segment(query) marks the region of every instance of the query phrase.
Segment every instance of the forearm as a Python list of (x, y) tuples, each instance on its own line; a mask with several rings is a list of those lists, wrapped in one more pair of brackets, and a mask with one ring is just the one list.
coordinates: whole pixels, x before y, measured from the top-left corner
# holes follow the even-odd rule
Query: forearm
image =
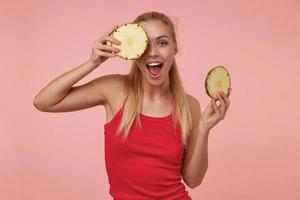
[(200, 185), (206, 173), (208, 166), (208, 144), (209, 130), (206, 129), (199, 126), (199, 130), (198, 132), (199, 134), (194, 138), (195, 140), (192, 147), (190, 147), (194, 150), (192, 152), (191, 158), (188, 165), (189, 168), (186, 170), (188, 174), (189, 180), (192, 186), (196, 187), (196, 186)]
[(73, 69), (66, 72), (53, 80), (49, 83), (35, 96), (34, 103), (42, 107), (45, 107), (54, 105), (64, 98), (68, 93), (74, 84), (76, 83), (96, 68), (97, 68), (97, 65), (93, 64), (88, 61)]

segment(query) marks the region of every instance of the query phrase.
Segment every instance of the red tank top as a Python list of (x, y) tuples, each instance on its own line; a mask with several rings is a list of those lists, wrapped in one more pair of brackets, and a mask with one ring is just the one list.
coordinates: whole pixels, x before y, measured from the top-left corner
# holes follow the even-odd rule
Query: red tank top
[(184, 153), (184, 149), (181, 136), (180, 126), (178, 122), (174, 128), (172, 121), (173, 117), (172, 112), (170, 115), (162, 117), (152, 117), (140, 113), (140, 117), (142, 129), (137, 126), (133, 125), (126, 140), (123, 140), (122, 132), (116, 136), (116, 131), (122, 117), (124, 107), (124, 103), (121, 108), (115, 115), (110, 122), (104, 124), (105, 138), (105, 159), (106, 169), (110, 186), (109, 193), (116, 200), (191, 200), (191, 198), (186, 190), (185, 186), (181, 181), (181, 169)]

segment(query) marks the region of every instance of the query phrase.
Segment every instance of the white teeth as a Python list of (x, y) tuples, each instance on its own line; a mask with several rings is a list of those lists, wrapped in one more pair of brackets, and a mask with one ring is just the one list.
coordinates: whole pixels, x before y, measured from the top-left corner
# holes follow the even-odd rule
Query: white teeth
[(162, 64), (160, 63), (150, 63), (146, 65), (152, 66), (156, 66)]

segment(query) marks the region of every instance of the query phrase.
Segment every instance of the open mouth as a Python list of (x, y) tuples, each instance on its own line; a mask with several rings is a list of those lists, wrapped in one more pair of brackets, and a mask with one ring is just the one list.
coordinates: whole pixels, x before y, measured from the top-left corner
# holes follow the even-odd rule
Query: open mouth
[(159, 76), (163, 65), (163, 63), (151, 63), (146, 65), (149, 72), (152, 77), (154, 77), (154, 78)]

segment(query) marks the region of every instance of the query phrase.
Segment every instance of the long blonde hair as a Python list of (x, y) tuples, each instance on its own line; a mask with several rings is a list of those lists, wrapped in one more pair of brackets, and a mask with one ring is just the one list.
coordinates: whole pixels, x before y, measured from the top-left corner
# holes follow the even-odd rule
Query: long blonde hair
[[(141, 112), (143, 95), (142, 86), (142, 73), (138, 67), (136, 62), (133, 62), (129, 73), (126, 80), (125, 90), (127, 93), (125, 100), (123, 114), (122, 119), (117, 131), (119, 133), (123, 133), (126, 139), (132, 126), (134, 122), (141, 128), (140, 118), (139, 113)], [(188, 100), (183, 86), (180, 78), (177, 65), (175, 59), (171, 67), (169, 72), (170, 88), (173, 95), (172, 107), (175, 111), (175, 115), (173, 111), (173, 124), (176, 125), (176, 122), (179, 122), (181, 128), (182, 136), (182, 141), (186, 151), (189, 136), (192, 125), (191, 113)], [(135, 19), (132, 23), (141, 23), (139, 22), (155, 19), (160, 20), (166, 24), (169, 28), (177, 53), (177, 44), (175, 35), (175, 31), (173, 22), (169, 18), (169, 17), (162, 13), (151, 11), (142, 14)]]

